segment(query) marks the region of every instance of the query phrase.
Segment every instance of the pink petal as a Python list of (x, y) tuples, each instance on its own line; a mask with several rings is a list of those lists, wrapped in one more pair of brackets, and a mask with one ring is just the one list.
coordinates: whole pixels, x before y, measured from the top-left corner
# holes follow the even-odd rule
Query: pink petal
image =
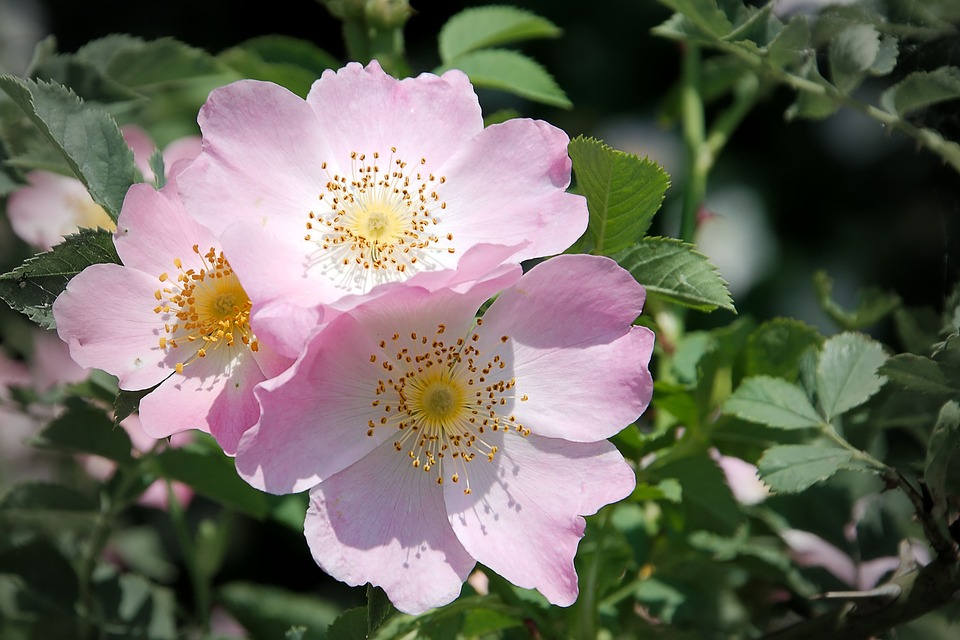
[(280, 228), (280, 233), (295, 238), (303, 235), (307, 213), (314, 207), (327, 179), (326, 172), (321, 169), (327, 147), (323, 130), (318, 127), (313, 110), (303, 99), (275, 84), (250, 80), (243, 80), (215, 90), (211, 93), (198, 118), (203, 135), (203, 152), (180, 176), (179, 185), (185, 205), (199, 221), (218, 233), (240, 219)]
[(613, 445), (606, 441), (591, 443), (574, 443), (531, 435), (525, 438), (512, 432), (487, 438), (489, 444), (498, 445), (498, 451), (491, 462), (480, 456), (468, 464), (462, 475), (467, 476), (472, 493), (466, 495), (463, 490), (464, 483), (444, 483), (444, 494), (451, 525), (464, 548), (478, 561), (520, 587), (537, 589), (553, 604), (569, 606), (579, 594), (573, 559), (586, 522), (581, 516), (594, 514), (601, 506), (626, 498), (635, 486), (634, 472)]
[(434, 171), (461, 145), (483, 129), (481, 109), (476, 95), (466, 75), (459, 71), (450, 71), (438, 77), (429, 73), (399, 81), (386, 74), (375, 60), (365, 67), (353, 62), (338, 71), (328, 70), (314, 84), (307, 98), (328, 141), (332, 155), (325, 159), (341, 169), (349, 168), (350, 153), (369, 154), (377, 150), (385, 157), (393, 146), (397, 149), (396, 156), (411, 164), (426, 158), (425, 170)]
[(113, 226), (105, 211), (95, 203), (81, 182), (77, 179), (45, 171), (36, 170), (26, 173), (28, 185), (20, 188), (11, 193), (7, 201), (7, 213), (14, 232), (25, 242), (39, 248), (48, 249), (62, 241), (63, 236), (75, 233), (79, 226)]
[(809, 567), (814, 566), (823, 568), (848, 585), (855, 585), (857, 581), (857, 569), (850, 556), (822, 538), (810, 532), (799, 530), (790, 529), (779, 532), (789, 549), (793, 561), (800, 567)]
[(386, 443), (353, 465), (325, 480), (311, 492), (311, 500), (305, 523), (305, 535), (315, 560), (328, 574), (350, 585), (361, 585), (368, 582), (383, 588), (394, 605), (402, 612), (414, 614), (451, 602), (459, 595), (462, 585), (475, 563), (458, 541), (447, 521), (442, 492), (432, 476), (415, 470), (406, 458), (397, 454), (390, 443)]
[(528, 399), (515, 403), (511, 411), (522, 425), (540, 435), (584, 442), (608, 438), (636, 419), (648, 407), (652, 394), (652, 380), (648, 368), (655, 337), (647, 328), (630, 326), (642, 308), (645, 292), (628, 273), (610, 259), (583, 255), (564, 255), (543, 262), (524, 275), (517, 284), (502, 293), (484, 315), (482, 351), (494, 352), (502, 335), (509, 338), (502, 347), (513, 350), (507, 357), (514, 369), (509, 375), (516, 379), (515, 397)]
[(146, 183), (153, 183), (155, 179), (155, 175), (149, 163), (150, 157), (156, 148), (154, 141), (146, 131), (137, 125), (128, 124), (123, 126), (121, 130), (124, 140), (133, 152), (135, 164), (140, 171)]
[(53, 312), (61, 339), (69, 344), (71, 356), (80, 367), (101, 369), (117, 376), (123, 389), (133, 390), (149, 388), (164, 379), (173, 370), (158, 342), (163, 329), (164, 316), (153, 312), (157, 302), (154, 296), (159, 284), (156, 278), (137, 270), (113, 264), (96, 264), (89, 267), (72, 279), (53, 305)]
[(586, 231), (588, 216), (586, 201), (582, 196), (566, 193), (571, 173), (571, 162), (567, 154), (568, 137), (563, 131), (541, 121), (517, 119), (489, 127), (463, 146), (456, 155), (436, 171), (447, 178), (440, 193), (447, 206), (442, 219), (444, 229), (452, 232), (457, 247), (479, 243), (514, 244), (526, 241), (530, 244), (513, 259), (519, 260), (556, 254), (565, 250)]

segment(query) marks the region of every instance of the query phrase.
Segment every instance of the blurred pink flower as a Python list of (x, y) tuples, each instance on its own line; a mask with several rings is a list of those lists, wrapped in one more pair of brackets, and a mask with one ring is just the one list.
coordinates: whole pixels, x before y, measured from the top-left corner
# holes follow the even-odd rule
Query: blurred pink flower
[(419, 273), (453, 270), (472, 249), (483, 244), (507, 247), (511, 250), (484, 254), (486, 272), (502, 264), (563, 252), (585, 231), (588, 215), (584, 197), (567, 193), (571, 172), (566, 133), (541, 121), (518, 119), (484, 128), (479, 102), (466, 75), (459, 71), (399, 80), (389, 77), (375, 60), (365, 67), (353, 62), (338, 71), (325, 71), (304, 100), (279, 85), (246, 79), (213, 91), (199, 114), (204, 150), (179, 180), (186, 209), (216, 233), (254, 303), (254, 325), (260, 336), (293, 358), (318, 320), (317, 304), (347, 310), (380, 284), (407, 281)]
[[(567, 254), (545, 261), (518, 279), (519, 268), (480, 280), (465, 292), (402, 287), (339, 316), (313, 338), (292, 368), (257, 388), (262, 408), (261, 421), (243, 437), (236, 457), (238, 471), (254, 486), (276, 494), (313, 488), (304, 531), (315, 560), (329, 574), (354, 586), (368, 582), (382, 586), (398, 609), (413, 613), (454, 600), (477, 561), (521, 587), (538, 589), (552, 603), (569, 606), (579, 594), (573, 560), (588, 514), (631, 493), (636, 475), (608, 439), (638, 417), (651, 401), (652, 381), (647, 368), (655, 337), (648, 329), (630, 325), (642, 310), (645, 290), (611, 259)], [(481, 320), (474, 320), (478, 306), (500, 292)]]
[(260, 412), (252, 390), (270, 372), (277, 373), (289, 363), (271, 356), (268, 349), (261, 349), (248, 324), (250, 301), (212, 234), (187, 216), (176, 194), (174, 178), (159, 192), (146, 183), (132, 186), (125, 199), (113, 241), (123, 264), (94, 264), (73, 278), (52, 307), (59, 335), (69, 345), (72, 358), (82, 366), (99, 368), (118, 377), (121, 389), (137, 390), (160, 386), (140, 401), (140, 418), (145, 432), (156, 439), (191, 428), (210, 432), (228, 454), (232, 454), (243, 431), (255, 423)]
[[(62, 241), (64, 236), (74, 233), (80, 228), (102, 228), (112, 231), (117, 227), (104, 209), (93, 201), (83, 184), (78, 179), (42, 170), (34, 170), (25, 174), (28, 184), (11, 193), (7, 202), (7, 213), (14, 231), (21, 239), (33, 246), (46, 250)], [(149, 165), (149, 158), (155, 147), (148, 134), (135, 125), (126, 125), (122, 130), (125, 140), (134, 152), (135, 162), (147, 182), (153, 182), (154, 174)], [(176, 161), (194, 158), (200, 152), (200, 137), (192, 136), (171, 143), (163, 152), (166, 167), (168, 171)]]
[(757, 504), (765, 500), (770, 494), (769, 489), (759, 478), (756, 466), (739, 458), (724, 455), (715, 449), (711, 449), (710, 455), (718, 463), (735, 498), (740, 504), (747, 505)]

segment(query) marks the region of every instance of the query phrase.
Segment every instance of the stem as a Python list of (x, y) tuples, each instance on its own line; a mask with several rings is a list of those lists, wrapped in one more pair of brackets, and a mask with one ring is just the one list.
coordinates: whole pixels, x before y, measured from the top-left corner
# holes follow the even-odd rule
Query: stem
[(181, 550), (193, 592), (195, 609), (198, 623), (205, 636), (209, 631), (210, 593), (208, 584), (198, 565), (196, 554), (196, 549), (189, 531), (182, 506), (176, 496), (169, 479), (164, 479), (167, 491), (169, 512)]
[(597, 595), (599, 571), (602, 560), (607, 528), (610, 517), (611, 509), (603, 509), (598, 518), (598, 532), (595, 543), (595, 549), (589, 566), (585, 572), (583, 586), (578, 600), (576, 613), (578, 633), (576, 637), (586, 640), (594, 640), (597, 636)]
[(891, 470), (887, 465), (872, 456), (866, 452), (859, 449), (848, 442), (838, 434), (833, 425), (828, 423), (823, 425), (822, 432), (825, 435), (833, 442), (851, 453), (853, 458), (862, 462), (882, 473), (885, 474)]
[(712, 164), (708, 149), (705, 144), (704, 110), (700, 92), (700, 65), (701, 59), (699, 47), (692, 43), (687, 43), (682, 62), (681, 111), (683, 136), (686, 153), (686, 180), (683, 195), (683, 204), (679, 238), (686, 242), (693, 242), (696, 229), (697, 214), (706, 194), (707, 174)]

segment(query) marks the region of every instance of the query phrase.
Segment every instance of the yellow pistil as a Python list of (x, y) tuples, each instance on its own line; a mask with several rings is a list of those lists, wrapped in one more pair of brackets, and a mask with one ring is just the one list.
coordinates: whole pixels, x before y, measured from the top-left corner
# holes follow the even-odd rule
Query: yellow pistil
[[(446, 182), (446, 177), (420, 172), (427, 159), (412, 167), (396, 156), (396, 148), (391, 148), (391, 154), (382, 167), (379, 152), (374, 152), (370, 161), (366, 154), (351, 153), (351, 176), (330, 174), (323, 193), (319, 194), (320, 206), (308, 214), (304, 239), (317, 245), (318, 249), (311, 258), (311, 264), (337, 272), (339, 283), (365, 290), (376, 283), (406, 278), (421, 268), (436, 263), (435, 252), (454, 253), (452, 233), (443, 233), (439, 212), (447, 207), (436, 190)], [(320, 167), (327, 171), (327, 163)]]
[(223, 254), (211, 248), (202, 255), (198, 245), (193, 245), (193, 252), (200, 257), (204, 266), (198, 270), (192, 269), (183, 270), (183, 261), (178, 257), (172, 262), (179, 272), (174, 279), (167, 273), (161, 274), (158, 279), (164, 285), (154, 293), (160, 304), (153, 310), (158, 314), (173, 314), (175, 321), (164, 323), (164, 334), (157, 340), (161, 349), (176, 349), (185, 344), (193, 344), (195, 352), (175, 365), (176, 372), (182, 374), (184, 367), (198, 357), (203, 359), (212, 349), (236, 347), (238, 342), (253, 351), (258, 351), (259, 345), (249, 326), (251, 302)]
[(502, 336), (491, 348), (494, 353), (482, 354), (478, 348), (478, 333), (448, 344), (442, 337), (447, 327), (440, 323), (431, 336), (412, 333), (402, 336), (398, 332), (379, 342), (380, 352), (370, 355), (370, 362), (380, 367), (384, 372), (374, 388), (371, 405), (380, 416), (367, 423), (367, 435), (372, 437), (377, 429), (390, 428), (399, 431), (393, 447), (399, 452), (405, 452), (415, 469), (435, 473), (438, 485), (447, 480), (456, 483), (464, 482), (464, 494), (471, 494), (467, 465), (479, 455), (488, 461), (493, 461), (499, 449), (485, 440), (491, 432), (508, 431), (524, 437), (531, 433), (508, 412), (516, 401), (526, 401), (528, 397), (514, 398), (515, 378), (508, 377), (507, 360), (509, 336)]

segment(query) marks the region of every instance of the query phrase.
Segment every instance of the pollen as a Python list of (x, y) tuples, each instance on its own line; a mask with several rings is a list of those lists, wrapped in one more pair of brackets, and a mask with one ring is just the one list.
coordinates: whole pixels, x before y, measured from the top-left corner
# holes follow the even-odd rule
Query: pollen
[(173, 318), (164, 318), (163, 333), (158, 340), (159, 349), (182, 349), (192, 351), (174, 366), (178, 374), (198, 358), (204, 358), (217, 349), (245, 348), (255, 352), (259, 350), (259, 344), (249, 326), (251, 302), (223, 254), (212, 248), (202, 254), (197, 244), (192, 247), (196, 258), (191, 260), (198, 268), (184, 268), (184, 261), (178, 256), (172, 261), (178, 272), (172, 276), (165, 271), (157, 279), (165, 285), (154, 294), (163, 303), (154, 308), (156, 314), (172, 314)]
[(485, 340), (476, 327), (463, 336), (451, 341), (444, 340), (449, 325), (439, 324), (431, 331), (394, 332), (390, 341), (379, 340), (379, 352), (369, 355), (370, 362), (394, 363), (396, 367), (377, 367), (381, 373), (389, 372), (390, 377), (379, 377), (371, 391), (373, 415), (364, 428), (369, 437), (386, 428), (392, 431), (394, 449), (408, 458), (412, 469), (435, 475), (437, 485), (447, 480), (460, 486), (465, 494), (472, 493), (468, 471), (475, 460), (493, 462), (499, 449), (492, 439), (494, 432), (509, 437), (527, 437), (531, 432), (519, 422), (514, 414), (516, 380), (508, 375), (505, 363), (512, 362), (512, 351), (506, 341), (492, 336)]
[(318, 194), (318, 206), (306, 214), (304, 239), (318, 247), (310, 254), (309, 265), (336, 275), (335, 281), (346, 288), (366, 290), (379, 283), (405, 279), (420, 270), (443, 267), (450, 261), (441, 255), (456, 253), (453, 233), (438, 234), (432, 227), (442, 228), (443, 220), (437, 215), (448, 208), (439, 191), (447, 178), (422, 171), (427, 159), (409, 164), (397, 155), (397, 149), (391, 146), (389, 154), (350, 152), (350, 171), (342, 174), (335, 171), (331, 162), (322, 162), (319, 168), (328, 176), (323, 191)]

